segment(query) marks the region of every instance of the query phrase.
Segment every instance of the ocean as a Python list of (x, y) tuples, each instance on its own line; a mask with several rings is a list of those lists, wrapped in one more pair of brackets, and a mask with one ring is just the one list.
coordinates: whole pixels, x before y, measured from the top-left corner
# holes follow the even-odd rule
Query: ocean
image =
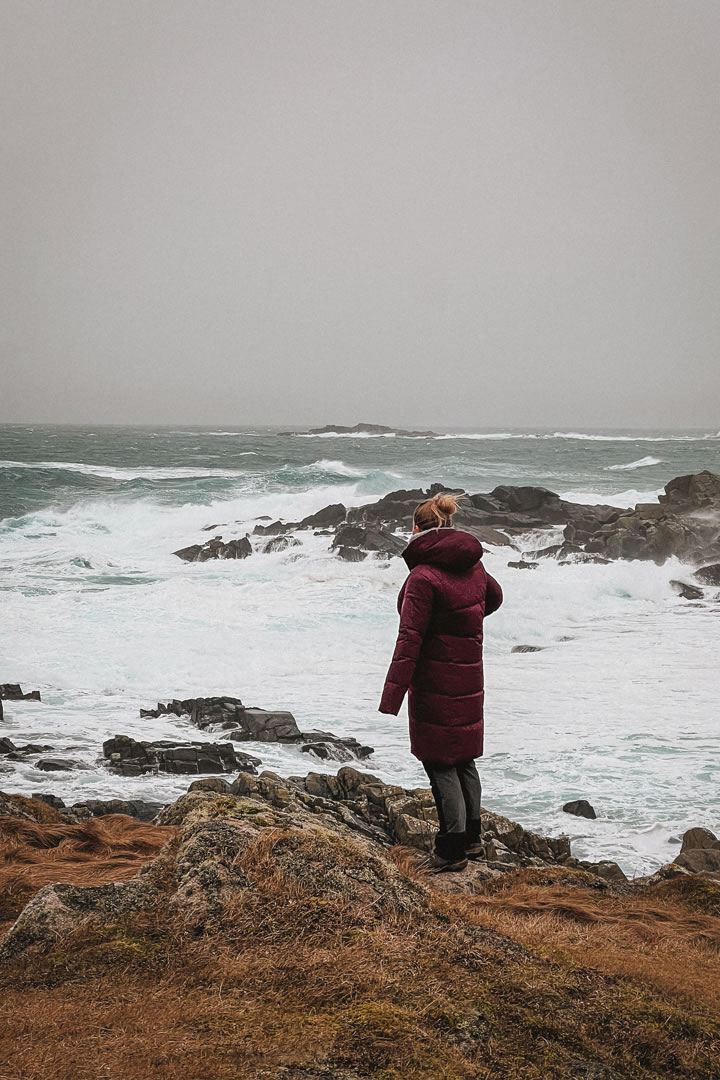
[[(199, 737), (186, 719), (141, 719), (138, 711), (170, 698), (230, 694), (254, 706), (292, 711), (302, 729), (319, 727), (372, 744), (376, 753), (359, 767), (403, 786), (425, 785), (424, 772), (408, 751), (406, 710), (396, 719), (375, 711), (398, 625), (394, 599), (407, 571), (401, 559), (346, 564), (328, 552), (329, 538), (301, 532), (302, 547), (236, 561), (185, 564), (171, 552), (219, 533), (226, 539), (250, 532), (260, 515), (296, 520), (334, 501), (356, 506), (394, 490), (439, 482), (475, 493), (503, 484), (543, 485), (575, 501), (623, 506), (653, 501), (675, 475), (720, 468), (720, 433), (708, 431), (448, 431), (436, 437), (289, 435), (274, 429), (0, 426), (0, 680), (42, 691), (42, 702), (6, 702), (3, 731), (12, 741), (48, 743), (89, 768), (55, 775), (0, 757), (0, 789), (28, 794), (50, 790), (65, 799), (125, 797), (167, 800), (187, 790), (188, 777), (118, 778), (99, 765), (102, 741), (117, 732), (138, 738)], [(504, 587), (506, 604), (486, 624), (486, 753), (480, 764), (486, 806), (542, 833), (571, 835), (575, 856), (616, 860), (629, 875), (647, 872), (676, 855), (683, 830), (698, 825), (720, 830), (720, 738), (717, 673), (720, 660), (720, 601), (709, 593), (703, 602), (682, 601), (670, 587), (671, 578), (689, 578), (688, 566), (633, 563), (561, 566), (548, 559), (533, 572), (507, 568), (510, 548), (486, 548), (485, 565)], [(338, 769), (289, 747), (247, 744), (267, 768), (284, 775)], [(599, 814), (596, 822), (570, 817), (560, 807), (573, 798), (589, 798)], [(546, 536), (524, 538), (526, 550), (549, 542)], [(537, 653), (512, 653), (514, 645), (541, 646)]]

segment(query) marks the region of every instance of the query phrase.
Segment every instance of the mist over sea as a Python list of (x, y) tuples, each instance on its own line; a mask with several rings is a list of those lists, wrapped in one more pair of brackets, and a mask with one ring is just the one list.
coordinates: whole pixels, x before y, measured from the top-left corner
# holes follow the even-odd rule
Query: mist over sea
[[(65, 799), (123, 797), (169, 799), (187, 789), (188, 777), (118, 778), (98, 765), (103, 740), (118, 732), (139, 738), (200, 737), (185, 719), (140, 720), (139, 709), (167, 699), (228, 693), (251, 705), (292, 711), (302, 729), (321, 727), (371, 743), (377, 752), (360, 767), (405, 786), (424, 784), (424, 772), (408, 751), (406, 712), (393, 719), (375, 711), (398, 625), (394, 599), (407, 570), (401, 559), (346, 564), (328, 552), (329, 538), (300, 532), (301, 547), (238, 561), (185, 564), (171, 552), (219, 533), (226, 539), (251, 532), (260, 515), (296, 520), (334, 501), (356, 506), (392, 491), (440, 482), (475, 493), (503, 484), (543, 485), (575, 501), (623, 506), (653, 501), (671, 477), (704, 469), (720, 472), (720, 433), (712, 431), (450, 431), (436, 437), (289, 435), (273, 429), (232, 429), (16, 426), (0, 426), (0, 679), (42, 691), (42, 702), (6, 703), (3, 731), (15, 742), (45, 742), (91, 768), (47, 776), (28, 762), (0, 760), (0, 790), (25, 792), (53, 791)], [(720, 660), (720, 601), (709, 592), (705, 602), (688, 602), (675, 595), (668, 582), (691, 572), (677, 562), (560, 566), (550, 559), (531, 572), (507, 568), (511, 548), (486, 548), (485, 565), (505, 588), (505, 606), (486, 623), (486, 753), (480, 765), (486, 805), (544, 833), (569, 832), (576, 856), (616, 859), (629, 874), (650, 870), (678, 851), (676, 839), (689, 826), (720, 827), (718, 664)], [(291, 747), (248, 744), (268, 768), (286, 775), (337, 769)], [(595, 822), (567, 817), (560, 806), (578, 796), (590, 799), (599, 813)], [(537, 653), (513, 654), (512, 647), (525, 644), (543, 647)], [(520, 547), (538, 547), (538, 536), (527, 536)]]

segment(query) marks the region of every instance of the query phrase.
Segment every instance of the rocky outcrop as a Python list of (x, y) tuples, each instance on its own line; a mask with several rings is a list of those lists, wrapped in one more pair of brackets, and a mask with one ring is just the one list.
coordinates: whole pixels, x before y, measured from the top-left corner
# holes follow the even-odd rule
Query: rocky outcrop
[(310, 429), (303, 433), (292, 432), (284, 434), (296, 434), (319, 435), (332, 434), (385, 435), (407, 437), (436, 437), (437, 433), (427, 430), (417, 431), (391, 427), (375, 424), (359, 423), (353, 426), (335, 425), (327, 425), (323, 427)]
[[(531, 531), (563, 528), (563, 540), (523, 554), (523, 560), (512, 565), (522, 568), (540, 558), (554, 558), (563, 563), (601, 563), (619, 559), (648, 559), (661, 564), (671, 557), (697, 563), (720, 557), (720, 475), (704, 472), (670, 480), (658, 504), (639, 504), (632, 510), (602, 504), (590, 506), (562, 499), (558, 494), (542, 487), (500, 485), (490, 492), (465, 496), (455, 520), (457, 525), (490, 546), (514, 546), (513, 537)], [(298, 522), (272, 521), (254, 526), (254, 535), (280, 537), (298, 529), (334, 532), (329, 549), (347, 561), (363, 561), (369, 553), (388, 558), (402, 553), (412, 529), (414, 510), (419, 503), (437, 493), (454, 490), (438, 483), (426, 488), (396, 490), (371, 503), (347, 509), (341, 504), (332, 504)], [(248, 544), (239, 555), (222, 554), (226, 547), (219, 538), (174, 553), (195, 562), (216, 557), (243, 557), (250, 552)], [(717, 566), (708, 566), (704, 584), (719, 584), (720, 576)]]
[(43, 758), (37, 761), (35, 767), (41, 771), (48, 772), (62, 772), (79, 770), (82, 771), (89, 771), (92, 767), (84, 762), (73, 759), (62, 758), (58, 757), (51, 757), (49, 758)]
[(188, 562), (203, 562), (215, 559), (244, 559), (252, 554), (252, 546), (247, 536), (224, 543), (221, 536), (217, 536), (203, 545), (196, 544), (178, 550), (173, 553), (182, 560)]
[(714, 587), (720, 587), (720, 563), (703, 566), (696, 570), (693, 576), (702, 583)]
[(581, 799), (571, 801), (563, 805), (563, 812), (576, 816), (588, 819), (596, 819), (597, 815), (592, 805), (587, 800)]
[(103, 751), (106, 765), (111, 771), (127, 776), (138, 776), (150, 773), (164, 772), (176, 774), (209, 774), (233, 772), (238, 769), (255, 772), (260, 760), (254, 756), (237, 752), (229, 742), (215, 743), (178, 743), (170, 741), (146, 742), (137, 741), (126, 735), (117, 735), (103, 743)]
[(215, 733), (223, 731), (223, 738), (234, 741), (275, 742), (297, 744), (303, 751), (325, 759), (343, 761), (351, 758), (364, 759), (373, 754), (373, 748), (362, 744), (354, 737), (341, 737), (325, 731), (301, 732), (292, 713), (285, 711), (270, 711), (253, 707), (246, 707), (239, 698), (225, 696), (177, 700), (159, 704), (153, 709), (140, 711), (141, 717), (156, 718), (165, 715), (188, 716), (192, 724), (202, 730)]
[(370, 554), (382, 557), (399, 556), (406, 547), (406, 539), (397, 537), (389, 530), (381, 526), (371, 527), (349, 524), (344, 524), (337, 530), (331, 544), (331, 550), (346, 561), (362, 561)]
[(20, 685), (7, 683), (8, 684), (0, 684), (0, 700), (23, 701), (33, 700), (38, 701), (42, 699), (39, 691), (23, 692)]
[(690, 563), (702, 562), (720, 555), (720, 476), (707, 472), (679, 477), (668, 483), (657, 504), (639, 504), (632, 510), (621, 512), (614, 518), (598, 525), (581, 518), (569, 523), (564, 530), (565, 543), (579, 545), (587, 553), (599, 555), (608, 559), (649, 560), (661, 565), (671, 557)]
[(15, 745), (9, 738), (3, 737), (0, 740), (0, 755), (6, 757), (11, 760), (21, 760), (29, 755), (40, 753), (46, 753), (53, 750), (53, 746), (45, 744), (36, 744), (30, 743), (19, 746)]

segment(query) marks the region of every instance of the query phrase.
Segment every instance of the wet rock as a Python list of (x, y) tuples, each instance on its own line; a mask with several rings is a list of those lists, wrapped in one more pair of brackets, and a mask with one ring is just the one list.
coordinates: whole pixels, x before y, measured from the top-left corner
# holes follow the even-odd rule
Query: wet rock
[(62, 799), (52, 793), (33, 793), (31, 798), (40, 801), (53, 808), (60, 811), (66, 809), (66, 805)]
[(216, 537), (202, 545), (195, 544), (172, 553), (184, 561), (191, 562), (203, 562), (214, 559), (243, 559), (252, 554), (252, 548), (249, 538), (245, 537), (225, 542), (220, 537)]
[(511, 561), (507, 564), (509, 568), (525, 569), (532, 570), (536, 569), (540, 563), (536, 562), (521, 560), (515, 561)]
[(670, 585), (675, 593), (687, 600), (700, 600), (704, 598), (704, 593), (702, 589), (685, 582), (678, 580), (671, 580)]
[(351, 427), (340, 425), (327, 425), (323, 427), (311, 429), (307, 432), (299, 433), (295, 432), (286, 434), (330, 435), (337, 434), (349, 435), (353, 434), (366, 435), (392, 435), (404, 437), (436, 437), (437, 433), (430, 431), (416, 431), (390, 427), (383, 425), (364, 423), (359, 423)]
[(584, 818), (593, 820), (597, 818), (597, 814), (591, 804), (587, 800), (581, 799), (568, 802), (561, 807), (565, 813)]
[(125, 735), (117, 735), (103, 743), (104, 762), (110, 770), (128, 776), (137, 776), (149, 773), (163, 772), (179, 774), (209, 774), (229, 772), (239, 769), (255, 772), (260, 760), (250, 755), (236, 752), (230, 743), (191, 743), (181, 744), (170, 741), (139, 742)]
[(300, 523), (299, 527), (303, 528), (332, 529), (340, 525), (345, 520), (347, 509), (342, 503), (328, 505), (316, 513), (306, 516)]
[(536, 653), (543, 650), (546, 647), (530, 645), (516, 645), (511, 648), (511, 653)]
[(393, 556), (400, 555), (406, 546), (406, 541), (396, 536), (385, 527), (366, 527), (344, 523), (337, 531), (331, 544), (331, 550), (339, 553), (344, 552), (341, 557), (347, 558), (347, 552), (354, 550), (386, 556)]
[(312, 746), (311, 752), (327, 760), (349, 760), (343, 753), (343, 748), (354, 757), (362, 760), (373, 753), (373, 748), (362, 744), (354, 737), (341, 737), (326, 731), (301, 732), (292, 713), (285, 711), (272, 711), (245, 706), (240, 699), (228, 696), (220, 697), (172, 700), (164, 704), (159, 702), (155, 709), (141, 710), (140, 716), (154, 718), (169, 714), (180, 716), (187, 715), (194, 726), (209, 732), (222, 732), (223, 739), (239, 742), (247, 741), (292, 743)]
[(720, 840), (708, 829), (701, 827), (695, 827), (685, 832), (682, 839), (681, 853), (701, 849), (720, 849)]
[(349, 547), (342, 545), (335, 548), (335, 554), (340, 558), (347, 562), (360, 562), (365, 560), (368, 556), (367, 552), (356, 547)]
[(293, 537), (285, 536), (280, 535), (272, 538), (262, 548), (263, 553), (271, 553), (283, 551), (293, 547), (301, 546), (299, 540)]
[(0, 699), (15, 701), (41, 700), (41, 696), (39, 691), (33, 691), (26, 693), (23, 692), (19, 684), (0, 684)]
[(715, 563), (702, 567), (694, 572), (694, 577), (699, 581), (704, 584), (715, 587), (720, 587), (720, 563)]
[(300, 522), (284, 522), (277, 520), (267, 525), (256, 525), (253, 530), (253, 535), (270, 536), (277, 536), (299, 528)]
[(68, 759), (56, 757), (39, 759), (35, 767), (42, 771), (49, 772), (79, 770), (90, 770), (92, 767), (83, 762), (72, 759)]

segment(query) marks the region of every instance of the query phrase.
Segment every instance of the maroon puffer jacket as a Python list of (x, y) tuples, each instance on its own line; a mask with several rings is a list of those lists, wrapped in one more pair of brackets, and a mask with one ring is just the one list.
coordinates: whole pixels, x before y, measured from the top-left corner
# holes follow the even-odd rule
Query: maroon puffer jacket
[(398, 596), (400, 624), (395, 650), (385, 683), (379, 712), (397, 715), (407, 690), (412, 754), (421, 760), (452, 764), (483, 754), (483, 713), (484, 683), (482, 653), (484, 616), (496, 610), (502, 602), (502, 590), (481, 564), (483, 550), (479, 541), (470, 534), (450, 528), (438, 528), (415, 534), (402, 555), (411, 571)]

